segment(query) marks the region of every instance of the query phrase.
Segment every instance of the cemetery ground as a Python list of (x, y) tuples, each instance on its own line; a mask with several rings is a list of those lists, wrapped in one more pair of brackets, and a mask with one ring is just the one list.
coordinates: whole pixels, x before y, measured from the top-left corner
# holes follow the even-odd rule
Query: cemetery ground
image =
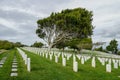
[[(23, 50), (27, 55), (27, 56), (31, 58), (31, 70), (32, 71), (28, 72), (25, 64), (24, 65), (24, 61), (21, 56), (17, 50), (18, 49), (14, 49), (0, 54), (0, 60), (4, 57), (8, 57), (3, 65), (4, 66), (0, 68), (0, 80), (120, 80), (120, 78), (117, 76), (120, 76), (120, 66), (118, 69), (114, 69), (112, 65), (112, 73), (106, 72), (106, 66), (101, 65), (97, 58), (96, 61), (96, 66), (95, 68), (91, 66), (91, 62), (92, 58), (91, 58), (83, 64), (81, 64), (81, 62), (77, 57), (76, 60), (78, 63), (78, 72), (74, 72), (73, 69), (73, 57), (71, 57), (69, 58), (71, 59), (66, 61), (66, 66), (62, 66), (62, 58), (61, 54), (57, 64), (55, 61), (55, 60), (54, 56), (51, 61), (48, 56), (48, 58), (45, 58), (45, 55), (44, 57), (34, 53), (24, 50)], [(9, 75), (11, 74), (12, 62), (14, 58), (15, 55), (18, 62), (18, 68), (17, 66), (18, 72), (18, 76), (12, 77)]]

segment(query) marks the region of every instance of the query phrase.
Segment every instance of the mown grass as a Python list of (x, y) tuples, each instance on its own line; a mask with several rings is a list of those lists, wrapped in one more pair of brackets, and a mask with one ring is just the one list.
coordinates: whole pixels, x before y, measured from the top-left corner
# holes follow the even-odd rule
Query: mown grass
[[(16, 49), (15, 49), (8, 51), (4, 53), (0, 54), (0, 58), (5, 57), (3, 56), (7, 56), (7, 58), (2, 68), (0, 68), (0, 80), (28, 80), (26, 79), (27, 75), (26, 74), (28, 73), (24, 64), (24, 62), (21, 57), (18, 53)], [(16, 55), (18, 63), (18, 76), (16, 77), (12, 77), (10, 76), (12, 67), (12, 62), (15, 55)]]
[[(65, 67), (62, 66), (62, 60), (60, 57), (59, 62), (60, 63), (55, 63), (55, 61), (54, 60), (50, 61), (50, 60), (45, 58), (44, 56), (44, 58), (35, 54), (31, 53), (27, 51), (25, 51), (31, 59), (32, 63), (31, 61), (32, 70), (30, 74), (33, 75), (29, 77), (31, 77), (31, 80), (120, 80), (120, 78), (118, 78), (120, 70), (120, 69), (113, 69), (112, 67), (112, 73), (107, 73), (105, 70), (105, 66), (102, 66), (100, 62), (96, 59), (97, 60), (96, 63), (96, 68), (91, 67), (91, 59), (86, 62), (84, 62), (86, 63), (82, 65), (80, 60), (77, 59), (79, 66), (79, 70), (76, 74), (76, 72), (73, 72), (72, 67), (73, 63), (72, 62), (72, 56), (68, 62), (67, 60), (67, 66)], [(33, 76), (34, 74), (34, 78)]]
[[(5, 63), (3, 68), (0, 68), (0, 80), (120, 80), (120, 78), (117, 77), (120, 75), (120, 68), (118, 69), (113, 69), (112, 67), (112, 71), (111, 73), (107, 73), (105, 70), (105, 66), (102, 66), (100, 62), (96, 59), (97, 60), (96, 62), (96, 66), (97, 64), (96, 68), (91, 67), (91, 59), (86, 62), (82, 65), (80, 60), (77, 59), (79, 66), (79, 71), (77, 72), (73, 72), (72, 67), (73, 63), (72, 62), (72, 56), (68, 62), (67, 60), (67, 66), (65, 67), (62, 66), (62, 60), (60, 55), (59, 62), (57, 63), (55, 63), (54, 56), (52, 61), (49, 60), (49, 58), (47, 59), (44, 57), (42, 57), (36, 54), (32, 53), (28, 51), (25, 51), (25, 52), (28, 56), (29, 57), (31, 58), (31, 72), (28, 72), (26, 68), (26, 65), (25, 65), (23, 60), (20, 55), (16, 49), (15, 49), (13, 50), (12, 50), (3, 54), (0, 54), (0, 59), (4, 56), (6, 56), (7, 55), (8, 57)], [(18, 76), (16, 77), (10, 77), (12, 62), (14, 55), (16, 55), (18, 63)]]

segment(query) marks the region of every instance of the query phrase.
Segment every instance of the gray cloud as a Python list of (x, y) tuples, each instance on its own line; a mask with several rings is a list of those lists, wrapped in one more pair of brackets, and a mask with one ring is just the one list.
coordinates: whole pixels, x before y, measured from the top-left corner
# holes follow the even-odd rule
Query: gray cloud
[(57, 12), (67, 8), (71, 8), (82, 7), (86, 8), (89, 10), (93, 11), (94, 16), (93, 17), (93, 25), (97, 27), (94, 30), (93, 40), (94, 42), (101, 41), (105, 41), (107, 42), (114, 38), (116, 38), (120, 43), (120, 25), (119, 27), (120, 19), (119, 21), (120, 15), (120, 10), (119, 12), (120, 4), (119, 6), (120, 0), (99, 0), (101, 1), (95, 0), (56, 0), (51, 0), (53, 1), (47, 0), (2, 0), (0, 3), (0, 39), (5, 39), (16, 42), (17, 40), (26, 44), (30, 44), (36, 41), (41, 41), (41, 39), (39, 39), (35, 33), (35, 31), (37, 27), (36, 21), (39, 19), (49, 16), (51, 12)]

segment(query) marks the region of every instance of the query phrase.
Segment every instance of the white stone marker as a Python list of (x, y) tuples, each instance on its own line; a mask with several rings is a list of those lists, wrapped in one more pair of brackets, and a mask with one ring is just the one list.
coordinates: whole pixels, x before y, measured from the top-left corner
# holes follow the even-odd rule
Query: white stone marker
[(30, 58), (27, 58), (27, 69), (30, 73)]
[(58, 56), (55, 56), (55, 62), (58, 63)]
[(66, 66), (66, 58), (62, 58), (62, 62), (63, 66)]
[(52, 60), (52, 55), (50, 53), (50, 60)]
[(106, 64), (106, 72), (111, 72), (111, 64)]
[(109, 58), (108, 63), (111, 64), (111, 59), (110, 60)]
[(120, 59), (119, 61), (119, 67), (120, 65)]
[(48, 53), (46, 53), (46, 58), (48, 58)]
[(44, 56), (44, 51), (42, 54), (43, 58)]
[(13, 68), (11, 71), (16, 72), (14, 71), (18, 71), (17, 68)]
[(42, 53), (40, 51), (39, 53), (40, 57)]
[(27, 64), (27, 55), (25, 53), (25, 64)]
[(117, 69), (118, 69), (118, 63), (116, 61), (114, 64), (114, 68)]
[(74, 62), (73, 63), (73, 70), (74, 72), (78, 72), (78, 62), (76, 61)]
[(18, 73), (11, 73), (10, 77), (11, 76), (18, 76)]
[(81, 64), (84, 64), (84, 57), (82, 56), (81, 60)]
[(105, 63), (105, 58), (102, 58), (102, 64), (104, 67)]
[(96, 65), (95, 62), (95, 57), (93, 57), (92, 60), (92, 67), (96, 68), (95, 67)]

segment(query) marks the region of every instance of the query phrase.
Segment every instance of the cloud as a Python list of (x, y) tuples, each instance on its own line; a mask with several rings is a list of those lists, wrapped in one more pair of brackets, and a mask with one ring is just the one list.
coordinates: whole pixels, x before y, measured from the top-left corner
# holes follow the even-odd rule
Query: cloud
[(111, 39), (116, 38), (120, 43), (120, 25), (120, 19), (119, 21), (120, 15), (120, 10), (119, 12), (120, 4), (119, 6), (120, 0), (81, 0), (51, 0), (53, 1), (47, 0), (2, 0), (0, 3), (0, 39), (5, 39), (16, 42), (16, 41), (20, 41), (26, 44), (30, 44), (36, 41), (41, 41), (41, 39), (39, 39), (35, 33), (35, 31), (37, 27), (36, 21), (39, 19), (49, 16), (51, 13), (52, 12), (59, 12), (64, 9), (70, 8), (82, 7), (88, 9), (89, 11), (93, 11), (94, 16), (93, 17), (93, 25), (95, 26), (94, 33), (93, 37), (92, 37), (94, 42), (104, 41), (109, 42)]

